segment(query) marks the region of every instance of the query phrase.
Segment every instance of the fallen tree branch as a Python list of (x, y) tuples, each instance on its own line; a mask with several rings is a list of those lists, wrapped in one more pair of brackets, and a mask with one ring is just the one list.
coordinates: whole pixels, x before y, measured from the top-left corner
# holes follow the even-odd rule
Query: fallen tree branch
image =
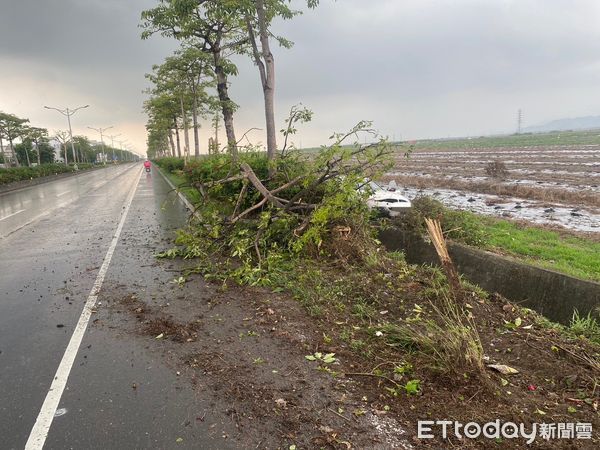
[(248, 208), (237, 216), (232, 218), (231, 217), (230, 223), (235, 223), (247, 215), (251, 212), (263, 206), (263, 205), (267, 203), (267, 198), (265, 197), (258, 203)]
[(242, 188), (238, 196), (234, 210), (232, 214), (231, 215), (232, 218), (236, 216), (238, 210), (241, 206), (244, 197), (247, 191), (248, 186), (248, 182), (244, 181)]
[(246, 163), (242, 163), (240, 166), (241, 169), (245, 174), (247, 178), (262, 195), (266, 199), (277, 207), (283, 208), (283, 204), (272, 195), (271, 193), (263, 184), (258, 178), (250, 166)]

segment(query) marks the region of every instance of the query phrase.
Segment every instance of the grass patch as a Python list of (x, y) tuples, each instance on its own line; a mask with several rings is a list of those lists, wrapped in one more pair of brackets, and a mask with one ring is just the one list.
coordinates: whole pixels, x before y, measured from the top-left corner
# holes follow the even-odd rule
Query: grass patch
[(455, 241), (493, 252), (510, 255), (535, 266), (557, 271), (578, 278), (600, 282), (600, 242), (539, 227), (525, 225), (502, 219), (481, 216), (468, 211), (457, 211), (444, 207), (439, 201), (426, 197), (413, 200), (413, 210), (403, 219), (402, 226), (424, 233), (424, 217), (441, 217), (444, 230), (449, 238)]
[(499, 250), (520, 257), (537, 266), (554, 270), (579, 278), (600, 281), (600, 243), (573, 236), (563, 236), (557, 232), (534, 227), (526, 227), (508, 221), (485, 218), (480, 218), (481, 225), (488, 237), (486, 248), (492, 250)]
[(179, 171), (171, 172), (166, 171), (168, 170), (162, 170), (161, 173), (166, 176), (181, 193), (194, 205), (198, 205), (201, 200), (201, 195), (197, 190), (190, 186), (188, 181), (185, 177), (183, 173)]
[(587, 316), (581, 316), (578, 311), (575, 311), (571, 320), (569, 328), (569, 331), (576, 336), (583, 336), (596, 344), (600, 344), (600, 323), (589, 312)]
[(507, 135), (491, 136), (482, 136), (470, 138), (442, 139), (423, 140), (417, 141), (414, 145), (416, 149), (458, 149), (481, 148), (515, 147), (532, 146), (565, 145), (581, 145), (600, 144), (600, 130), (581, 130), (579, 131), (558, 131), (543, 133), (527, 133)]

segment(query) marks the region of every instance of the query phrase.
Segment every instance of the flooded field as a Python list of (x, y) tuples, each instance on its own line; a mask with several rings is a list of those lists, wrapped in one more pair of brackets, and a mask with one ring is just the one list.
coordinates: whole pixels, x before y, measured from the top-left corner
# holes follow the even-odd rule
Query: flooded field
[[(467, 150), (424, 149), (414, 152), (408, 159), (399, 157), (393, 170), (384, 177), (384, 181), (395, 180), (401, 191), (410, 198), (422, 195), (427, 195), (438, 199), (448, 206), (484, 214), (529, 221), (533, 223), (552, 224), (579, 231), (600, 232), (600, 145), (487, 148), (471, 148)], [(496, 161), (502, 162), (507, 172), (500, 177), (490, 176), (486, 170), (487, 166)]]

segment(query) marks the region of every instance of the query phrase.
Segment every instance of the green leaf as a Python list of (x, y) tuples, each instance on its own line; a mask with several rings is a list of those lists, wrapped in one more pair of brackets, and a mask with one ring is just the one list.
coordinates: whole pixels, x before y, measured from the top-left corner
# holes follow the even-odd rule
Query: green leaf
[(408, 395), (415, 395), (419, 393), (421, 389), (420, 384), (420, 380), (412, 380), (408, 381), (404, 387)]

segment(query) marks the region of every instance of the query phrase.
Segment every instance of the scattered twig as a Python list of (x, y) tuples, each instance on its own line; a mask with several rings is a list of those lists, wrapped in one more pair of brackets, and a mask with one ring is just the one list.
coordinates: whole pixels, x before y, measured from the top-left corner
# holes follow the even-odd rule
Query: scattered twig
[(580, 355), (569, 350), (557, 344), (555, 344), (556, 347), (568, 354), (577, 361), (586, 365), (596, 372), (600, 372), (600, 363), (591, 358), (587, 355)]
[(401, 385), (392, 379), (385, 376), (371, 373), (344, 373), (345, 376), (364, 376), (380, 378), (386, 380), (391, 383), (395, 385), (396, 387), (400, 387)]
[(327, 408), (327, 410), (335, 414), (345, 420), (351, 423), (352, 421), (343, 415), (337, 412), (336, 411), (329, 408)]

